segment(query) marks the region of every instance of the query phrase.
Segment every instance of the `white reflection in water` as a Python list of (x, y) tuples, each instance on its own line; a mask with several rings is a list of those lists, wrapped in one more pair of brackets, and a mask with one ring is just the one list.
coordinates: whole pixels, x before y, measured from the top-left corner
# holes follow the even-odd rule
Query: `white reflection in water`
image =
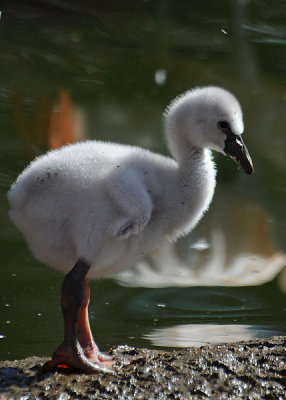
[(150, 340), (153, 346), (176, 347), (188, 347), (193, 346), (197, 347), (208, 344), (214, 344), (231, 343), (237, 341), (241, 341), (248, 340), (255, 337), (255, 332), (250, 325), (228, 325), (206, 324), (188, 324), (184, 325), (177, 325), (172, 327), (152, 330), (152, 331), (144, 336), (144, 339)]
[[(118, 274), (116, 278), (120, 284), (127, 286), (137, 286), (154, 288), (158, 287), (179, 286), (185, 287), (192, 286), (247, 286), (260, 285), (273, 279), (283, 268), (286, 264), (286, 255), (276, 250), (269, 232), (269, 219), (260, 208), (239, 203), (238, 211), (235, 217), (232, 208), (236, 206), (232, 203), (229, 211), (225, 201), (222, 211), (216, 206), (216, 216), (222, 215), (220, 226), (209, 219), (207, 229), (207, 237), (198, 237), (193, 242), (188, 244), (187, 256), (183, 256), (177, 244), (169, 244), (151, 258), (142, 260), (134, 268)], [(282, 291), (285, 280), (279, 279)]]
[(211, 246), (210, 258), (205, 260), (205, 262), (199, 269), (193, 268), (178, 257), (173, 245), (170, 245), (161, 250), (159, 258), (154, 259), (155, 267), (146, 260), (142, 261), (134, 268), (120, 273), (116, 278), (122, 285), (147, 287), (154, 288), (158, 287), (177, 286), (246, 286), (259, 285), (272, 280), (278, 273), (286, 263), (286, 259), (285, 255), (281, 253), (277, 253), (268, 258), (261, 256), (249, 253), (240, 254), (235, 257), (226, 265), (223, 236), (221, 232), (213, 232), (213, 242)]

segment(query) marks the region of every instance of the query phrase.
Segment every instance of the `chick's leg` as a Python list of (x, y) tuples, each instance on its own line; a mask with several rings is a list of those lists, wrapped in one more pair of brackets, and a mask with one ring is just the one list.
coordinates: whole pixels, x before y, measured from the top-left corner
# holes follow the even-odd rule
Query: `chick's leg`
[[(54, 353), (52, 359), (45, 364), (42, 368), (43, 373), (49, 371), (57, 367), (68, 367), (90, 373), (94, 373), (100, 370), (108, 370), (104, 362), (101, 362), (100, 357), (88, 358), (89, 354), (86, 355), (78, 338), (78, 325), (80, 328), (80, 337), (86, 347), (90, 343), (94, 343), (90, 330), (89, 325), (87, 311), (87, 307), (89, 300), (89, 291), (86, 290), (87, 286), (86, 276), (90, 268), (89, 264), (82, 260), (78, 260), (74, 267), (66, 276), (62, 285), (62, 294), (61, 303), (64, 320), (64, 341)], [(79, 325), (79, 316), (81, 321)], [(84, 325), (86, 329), (82, 329)], [(97, 350), (96, 344), (94, 348)]]
[(78, 319), (78, 332), (77, 337), (86, 357), (91, 361), (97, 363), (99, 362), (106, 366), (113, 366), (114, 362), (111, 357), (100, 352), (93, 338), (90, 326), (88, 314), (88, 307), (90, 299), (90, 290), (88, 286), (88, 281), (86, 278), (84, 281), (84, 297), (79, 314)]

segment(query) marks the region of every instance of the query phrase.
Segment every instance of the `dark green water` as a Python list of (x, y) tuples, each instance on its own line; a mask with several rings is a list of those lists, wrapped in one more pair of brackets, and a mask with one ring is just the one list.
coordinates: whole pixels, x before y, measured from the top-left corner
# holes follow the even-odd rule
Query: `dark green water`
[(194, 233), (154, 258), (149, 258), (138, 268), (117, 278), (91, 282), (92, 299), (90, 305), (91, 321), (97, 342), (103, 350), (122, 343), (139, 346), (161, 346), (169, 347), (286, 333), (285, 313), (286, 307), (285, 239), (286, 235), (286, 161), (285, 157), (286, 139), (286, 5), (284, 1), (267, 2), (211, 1), (206, 4), (199, 1), (86, 1), (81, 4), (75, 1), (4, 1), (0, 23), (0, 239), (1, 243), (0, 264), (0, 359), (50, 354), (61, 340), (63, 331), (59, 300), (62, 275), (41, 264), (33, 258), (20, 235), (8, 219), (6, 194), (12, 181), (30, 160), (47, 149), (47, 137), (51, 111), (61, 90), (68, 90), (74, 105), (74, 125), (89, 138), (137, 144), (162, 153), (166, 152), (162, 138), (161, 115), (169, 101), (180, 93), (194, 86), (211, 84), (220, 85), (234, 92), (241, 102), (245, 117), (245, 140), (255, 166), (255, 174), (250, 177), (239, 171), (231, 161), (217, 155), (218, 185), (212, 206)]

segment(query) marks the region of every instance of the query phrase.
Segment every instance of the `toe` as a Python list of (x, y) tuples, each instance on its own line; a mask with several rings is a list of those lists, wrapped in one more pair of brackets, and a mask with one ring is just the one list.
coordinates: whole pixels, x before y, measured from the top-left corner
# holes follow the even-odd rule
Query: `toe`
[(69, 346), (61, 345), (58, 349), (53, 355), (53, 358), (44, 364), (40, 371), (44, 373), (51, 371), (57, 368), (68, 368), (93, 374), (100, 371), (105, 372), (114, 372), (111, 368), (115, 361), (101, 361), (98, 359), (95, 363), (87, 358), (79, 346)]

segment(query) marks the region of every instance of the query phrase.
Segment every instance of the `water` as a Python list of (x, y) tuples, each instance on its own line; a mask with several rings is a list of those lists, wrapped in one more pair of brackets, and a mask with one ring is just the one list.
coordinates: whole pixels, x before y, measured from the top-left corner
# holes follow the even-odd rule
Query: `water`
[[(63, 330), (59, 300), (62, 275), (34, 260), (20, 235), (8, 219), (6, 193), (10, 184), (29, 161), (49, 147), (57, 145), (54, 133), (60, 128), (63, 136), (71, 131), (74, 139), (91, 138), (137, 144), (165, 154), (166, 150), (162, 140), (161, 115), (168, 102), (177, 95), (193, 86), (209, 84), (221, 85), (233, 91), (241, 101), (245, 117), (245, 141), (255, 164), (255, 174), (250, 177), (239, 171), (233, 163), (221, 156), (216, 156), (218, 167), (218, 183), (214, 201), (209, 211), (192, 235), (144, 260), (132, 270), (124, 272), (119, 276), (91, 283), (92, 300), (90, 305), (91, 323), (99, 346), (105, 351), (111, 346), (126, 343), (137, 346), (168, 348), (221, 342), (286, 333), (285, 314), (286, 307), (285, 238), (286, 229), (285, 136), (286, 67), (285, 28), (286, 7), (283, 1), (277, 1), (270, 7), (268, 3), (233, 1), (209, 2), (207, 7), (200, 2), (151, 1), (99, 2), (86, 2), (82, 7), (78, 2), (58, 0), (51, 3), (12, 1), (2, 8), (0, 24), (1, 59), (0, 112), (0, 199), (1, 281), (0, 304), (0, 359), (11, 359), (34, 355), (49, 355), (61, 341)], [(59, 123), (59, 110), (66, 110), (64, 119)]]

